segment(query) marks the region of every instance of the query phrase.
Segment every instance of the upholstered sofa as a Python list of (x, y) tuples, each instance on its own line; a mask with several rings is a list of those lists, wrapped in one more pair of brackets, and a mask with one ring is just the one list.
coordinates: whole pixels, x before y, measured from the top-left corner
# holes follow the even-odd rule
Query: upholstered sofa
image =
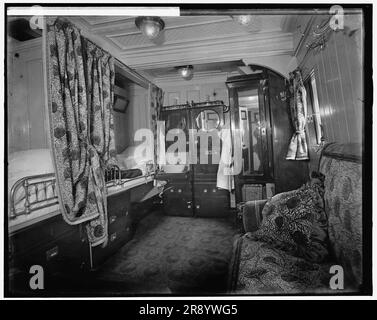
[[(332, 143), (325, 146), (321, 153), (318, 171), (324, 175), (324, 191), (322, 198), (326, 220), (326, 242), (329, 253), (325, 260), (319, 263), (310, 261), (300, 256), (296, 256), (280, 248), (276, 247), (273, 243), (256, 240), (253, 237), (265, 218), (267, 203), (273, 202), (278, 195), (274, 196), (270, 201), (264, 200), (247, 202), (243, 209), (243, 214), (245, 233), (236, 238), (233, 250), (233, 255), (230, 269), (229, 290), (231, 294), (335, 294), (359, 291), (362, 283), (362, 166), (361, 147), (357, 144), (342, 144)], [(341, 276), (338, 266), (330, 273), (330, 268), (335, 265), (341, 266), (344, 272), (344, 289), (335, 290), (330, 287), (330, 279), (335, 275)], [(289, 192), (285, 194), (289, 197)], [(337, 279), (335, 284), (339, 284)]]

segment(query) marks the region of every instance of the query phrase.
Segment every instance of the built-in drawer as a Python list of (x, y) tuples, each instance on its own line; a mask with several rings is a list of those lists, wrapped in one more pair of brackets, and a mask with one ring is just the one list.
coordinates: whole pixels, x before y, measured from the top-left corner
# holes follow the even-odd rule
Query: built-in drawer
[(95, 247), (89, 248), (91, 256), (91, 265), (94, 270), (99, 267), (128, 241), (132, 238), (134, 227), (134, 225), (131, 213), (130, 196), (130, 190), (110, 196), (107, 200), (108, 216), (108, 240), (106, 246), (100, 245)]
[(108, 259), (115, 253), (126, 243), (132, 238), (134, 231), (134, 227), (131, 225), (127, 226), (118, 224), (117, 227), (109, 228), (108, 241), (106, 246), (99, 245), (95, 247), (90, 248), (91, 252), (92, 269), (96, 269), (99, 267)]
[(229, 192), (226, 190), (217, 188), (213, 182), (209, 184), (196, 184), (194, 194), (194, 207), (195, 215), (199, 217), (225, 217), (229, 215), (230, 204), (229, 201)]
[(164, 211), (167, 215), (182, 216), (193, 216), (192, 199), (192, 193), (190, 184), (187, 183), (183, 184), (174, 183), (176, 184), (170, 184), (166, 189), (164, 193), (163, 201), (164, 205)]
[[(82, 241), (80, 226), (75, 226), (69, 225), (63, 220), (62, 216), (59, 215), (34, 224), (26, 228), (19, 230), (15, 233), (10, 235), (9, 240), (9, 264), (10, 270), (15, 270), (22, 275), (26, 275), (26, 279), (30, 279), (29, 271), (32, 266), (37, 265), (42, 267), (46, 278), (50, 275), (67, 273), (79, 272), (85, 263), (87, 248), (86, 243)], [(13, 287), (9, 288), (13, 292), (27, 292), (31, 291), (28, 282), (13, 282)]]
[(115, 212), (109, 212), (108, 215), (108, 226), (109, 230), (112, 229), (117, 229), (121, 226), (131, 225), (133, 223), (133, 219), (131, 213), (131, 207), (127, 206), (127, 208), (125, 208), (121, 211)]
[(112, 195), (107, 198), (107, 204), (108, 216), (114, 215), (119, 216), (124, 215), (128, 210), (129, 212), (130, 204), (130, 191), (126, 191), (118, 194)]

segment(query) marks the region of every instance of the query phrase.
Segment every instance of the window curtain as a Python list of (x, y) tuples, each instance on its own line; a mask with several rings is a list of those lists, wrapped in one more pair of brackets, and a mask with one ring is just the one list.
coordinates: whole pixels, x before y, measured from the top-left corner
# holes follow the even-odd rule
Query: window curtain
[(114, 141), (112, 112), (114, 81), (114, 62), (111, 56), (81, 36), (77, 28), (63, 19), (49, 17), (46, 22), (47, 34), (47, 58), (49, 77), (49, 97), (51, 140), (61, 211), (66, 222), (73, 225), (84, 223), (87, 231), (89, 242), (94, 246), (105, 243), (107, 239), (107, 207), (106, 186), (104, 176), (104, 169), (107, 164), (114, 163), (115, 150)]
[(154, 153), (154, 162), (156, 166), (159, 162), (160, 147), (161, 147), (159, 142), (157, 128), (157, 122), (160, 118), (160, 114), (163, 104), (164, 98), (164, 94), (163, 90), (153, 85), (152, 85), (150, 89), (151, 111), (151, 127), (153, 132), (154, 138), (154, 144), (156, 147), (156, 149)]
[(290, 142), (286, 158), (288, 160), (305, 160), (309, 159), (308, 154), (308, 150), (305, 130), (307, 114), (307, 109), (306, 90), (304, 86), (300, 70), (295, 70), (294, 72), (290, 73), (290, 77), (288, 87), (288, 95), (290, 108), (290, 112), (293, 125), (295, 131), (290, 141)]

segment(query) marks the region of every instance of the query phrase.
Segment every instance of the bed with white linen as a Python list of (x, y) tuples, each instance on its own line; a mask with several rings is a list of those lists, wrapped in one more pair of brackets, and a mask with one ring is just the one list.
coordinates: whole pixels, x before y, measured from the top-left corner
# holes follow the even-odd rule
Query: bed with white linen
[(39, 221), (43, 218), (59, 214), (59, 209), (54, 170), (51, 155), (49, 149), (31, 149), (10, 154), (8, 158), (8, 194), (9, 214), (8, 219), (10, 230), (22, 226), (26, 223)]
[(153, 160), (152, 156), (145, 152), (143, 145), (140, 144), (136, 146), (130, 146), (116, 156), (118, 165), (121, 170), (128, 170), (137, 169), (141, 170), (143, 176), (148, 174), (152, 171), (153, 167)]
[[(60, 213), (56, 181), (51, 153), (50, 149), (31, 149), (10, 154), (8, 160), (8, 202), (9, 206), (8, 215), (8, 224), (11, 232)], [(120, 192), (137, 186), (146, 183), (153, 181), (152, 160), (145, 157), (137, 156), (136, 147), (130, 147), (117, 156), (118, 166), (120, 170), (136, 169), (141, 169), (142, 175), (131, 179), (118, 179), (107, 181), (108, 190), (108, 194)]]

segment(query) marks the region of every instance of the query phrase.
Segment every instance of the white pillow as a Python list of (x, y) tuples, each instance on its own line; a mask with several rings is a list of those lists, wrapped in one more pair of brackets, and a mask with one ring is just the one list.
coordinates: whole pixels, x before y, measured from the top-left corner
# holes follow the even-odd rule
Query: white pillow
[(117, 155), (117, 161), (120, 168), (125, 169), (130, 169), (139, 168), (145, 166), (146, 163), (153, 160), (151, 156), (143, 154), (142, 152), (144, 148), (142, 145), (138, 145), (140, 146), (131, 146), (127, 148), (121, 153)]

